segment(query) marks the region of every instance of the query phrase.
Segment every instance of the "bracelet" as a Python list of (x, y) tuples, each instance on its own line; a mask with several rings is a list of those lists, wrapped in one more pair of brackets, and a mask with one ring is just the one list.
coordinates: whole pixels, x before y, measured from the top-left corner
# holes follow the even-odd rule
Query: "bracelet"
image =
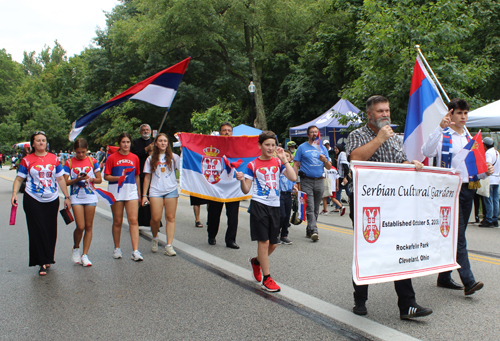
[(147, 197), (147, 195), (143, 195), (142, 197)]
[(69, 196), (65, 196), (65, 199), (70, 199), (70, 197)]

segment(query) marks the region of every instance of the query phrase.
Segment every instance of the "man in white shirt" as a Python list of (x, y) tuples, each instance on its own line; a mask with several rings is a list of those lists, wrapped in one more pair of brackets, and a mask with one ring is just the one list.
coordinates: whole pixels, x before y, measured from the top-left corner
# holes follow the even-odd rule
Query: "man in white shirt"
[(437, 280), (437, 286), (451, 289), (460, 290), (464, 289), (465, 295), (471, 295), (483, 287), (483, 283), (476, 281), (472, 272), (467, 251), (466, 230), (472, 207), (474, 195), (477, 189), (473, 188), (469, 188), (469, 182), (475, 181), (479, 178), (485, 178), (493, 173), (493, 167), (488, 163), (488, 172), (474, 176), (469, 176), (465, 162), (455, 162), (454, 156), (468, 143), (471, 138), (465, 126), (468, 117), (469, 105), (464, 99), (453, 99), (448, 104), (449, 111), (444, 117), (434, 132), (430, 135), (428, 140), (421, 148), (422, 154), (428, 157), (435, 157), (439, 166), (446, 168), (454, 168), (460, 171), (460, 175), (462, 180), (462, 185), (459, 196), (459, 218), (457, 252), (457, 261), (461, 267), (458, 271), (464, 286), (457, 284), (451, 277), (451, 271), (440, 273)]
[(494, 140), (490, 137), (486, 137), (483, 141), (486, 151), (486, 162), (491, 164), (493, 166), (494, 170), (493, 174), (489, 176), (490, 192), (489, 197), (484, 197), (485, 211), (485, 218), (483, 222), (478, 227), (498, 227), (499, 202), (500, 166), (499, 153), (495, 150), (494, 145)]

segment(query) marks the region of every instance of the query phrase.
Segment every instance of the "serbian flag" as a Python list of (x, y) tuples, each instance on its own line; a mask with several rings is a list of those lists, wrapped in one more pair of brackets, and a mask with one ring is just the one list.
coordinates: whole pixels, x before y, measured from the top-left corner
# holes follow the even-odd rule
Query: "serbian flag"
[(119, 177), (118, 184), (118, 188), (117, 192), (119, 192), (126, 180), (130, 180), (127, 182), (133, 182), (133, 180), (131, 178), (135, 177), (135, 168), (127, 168), (123, 171), (123, 175)]
[(262, 154), (258, 146), (258, 136), (217, 136), (186, 133), (179, 133), (178, 137), (183, 147), (182, 151), (180, 180), (181, 192), (193, 196), (219, 202), (232, 202), (251, 198), (251, 192), (246, 195), (241, 191), (240, 181), (236, 180), (236, 172), (244, 172), (249, 162)]
[(307, 194), (304, 192), (298, 191), (298, 218), (303, 221), (306, 221), (306, 217), (307, 199)]
[(457, 168), (461, 162), (465, 161), (469, 177), (484, 173), (488, 170), (486, 162), (484, 146), (482, 141), (481, 130), (464, 146), (464, 148), (453, 157), (452, 164), (453, 168)]
[(116, 201), (112, 193), (108, 192), (98, 188), (95, 188), (96, 193), (97, 193), (99, 198), (103, 200), (106, 204), (111, 205)]
[(430, 134), (434, 131), (448, 111), (435, 84), (429, 75), (419, 55), (417, 56), (412, 79), (408, 109), (406, 119), (403, 144), (405, 153), (410, 161), (415, 160), (422, 161), (426, 158), (421, 152), (421, 147), (427, 140)]
[(312, 144), (320, 153), (325, 154), (326, 157), (330, 160), (329, 155), (328, 157), (328, 152), (323, 144), (321, 140), (321, 134), (318, 130), (318, 135), (313, 142), (313, 144)]
[(86, 126), (107, 109), (124, 102), (130, 99), (141, 100), (160, 107), (170, 107), (190, 60), (190, 57), (181, 62), (158, 73), (134, 85), (125, 91), (98, 107), (90, 111), (78, 119), (73, 123), (71, 132), (69, 134), (69, 140), (73, 141)]

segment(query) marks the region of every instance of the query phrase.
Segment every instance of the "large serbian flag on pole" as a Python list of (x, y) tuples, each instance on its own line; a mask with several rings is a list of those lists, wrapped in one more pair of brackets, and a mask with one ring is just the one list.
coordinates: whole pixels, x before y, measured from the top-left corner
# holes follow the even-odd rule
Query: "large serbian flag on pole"
[(90, 111), (75, 121), (72, 126), (72, 129), (69, 135), (69, 140), (73, 141), (87, 125), (103, 112), (107, 109), (122, 103), (130, 99), (141, 100), (160, 107), (170, 107), (190, 60), (190, 57), (181, 62), (158, 73), (134, 85), (125, 91), (98, 107)]
[(438, 125), (447, 112), (447, 108), (443, 101), (435, 84), (430, 76), (421, 60), (420, 56), (417, 56), (412, 79), (408, 109), (406, 119), (404, 135), (404, 149), (409, 160), (415, 160), (422, 161), (426, 158), (421, 152), (421, 147)]
[(182, 193), (197, 197), (220, 202), (230, 202), (250, 199), (252, 195), (244, 195), (240, 187), (240, 181), (236, 180), (236, 172), (244, 171), (249, 163), (261, 154), (258, 144), (258, 136), (216, 136), (185, 133), (179, 133), (178, 137), (183, 147), (182, 151), (180, 183)]

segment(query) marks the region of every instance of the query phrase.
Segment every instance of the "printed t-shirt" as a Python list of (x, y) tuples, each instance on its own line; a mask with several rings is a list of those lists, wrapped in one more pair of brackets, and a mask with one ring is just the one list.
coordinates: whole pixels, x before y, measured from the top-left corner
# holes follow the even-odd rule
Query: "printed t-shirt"
[[(98, 163), (93, 157), (87, 157), (83, 160), (79, 160), (75, 157), (67, 161), (64, 166), (64, 173), (68, 175), (72, 179), (76, 179), (81, 172), (86, 173), (91, 178), (96, 178), (95, 172), (100, 171)], [(89, 182), (85, 181), (81, 181), (70, 186), (70, 197), (72, 205), (95, 203), (98, 201), (94, 186)]]
[[(177, 189), (177, 181), (175, 171), (175, 169), (179, 169), (180, 157), (176, 154), (172, 153), (172, 164), (170, 170), (166, 163), (165, 154), (160, 154), (160, 158), (155, 171), (151, 176), (151, 183), (149, 193), (152, 196), (156, 196), (165, 195)], [(146, 159), (143, 171), (145, 173), (151, 173), (151, 155)]]
[(64, 173), (63, 168), (54, 154), (48, 153), (43, 157), (39, 157), (32, 153), (23, 158), (20, 163), (17, 175), (23, 178), (27, 178), (26, 187), (25, 192), (35, 199), (40, 202), (51, 202), (58, 198), (58, 194), (56, 177), (62, 176)]
[(245, 178), (253, 180), (252, 199), (268, 206), (275, 207), (280, 207), (280, 191), (279, 180), (280, 176), (285, 170), (285, 165), (277, 158), (272, 158), (268, 160), (263, 160), (257, 158), (248, 164), (244, 174)]
[(329, 178), (331, 182), (331, 186), (332, 192), (336, 192), (337, 190), (336, 186), (337, 180), (339, 177), (339, 175), (336, 168), (332, 166), (330, 170), (325, 169), (326, 174), (328, 178)]
[(317, 148), (311, 145), (307, 142), (305, 142), (299, 146), (295, 155), (294, 161), (300, 161), (300, 170), (305, 173), (306, 177), (317, 178), (322, 177), (323, 173), (324, 164), (319, 158), (321, 154), (325, 155), (329, 159), (328, 155), (323, 151), (320, 153)]
[(105, 174), (120, 177), (124, 174), (125, 169), (135, 169), (127, 175), (120, 189), (118, 185), (118, 181), (114, 182), (109, 182), (108, 187), (108, 191), (113, 194), (117, 201), (126, 201), (138, 199), (138, 194), (137, 185), (135, 180), (135, 176), (140, 174), (139, 158), (134, 154), (129, 152), (127, 155), (123, 155), (119, 152), (115, 152), (107, 158), (105, 169)]

